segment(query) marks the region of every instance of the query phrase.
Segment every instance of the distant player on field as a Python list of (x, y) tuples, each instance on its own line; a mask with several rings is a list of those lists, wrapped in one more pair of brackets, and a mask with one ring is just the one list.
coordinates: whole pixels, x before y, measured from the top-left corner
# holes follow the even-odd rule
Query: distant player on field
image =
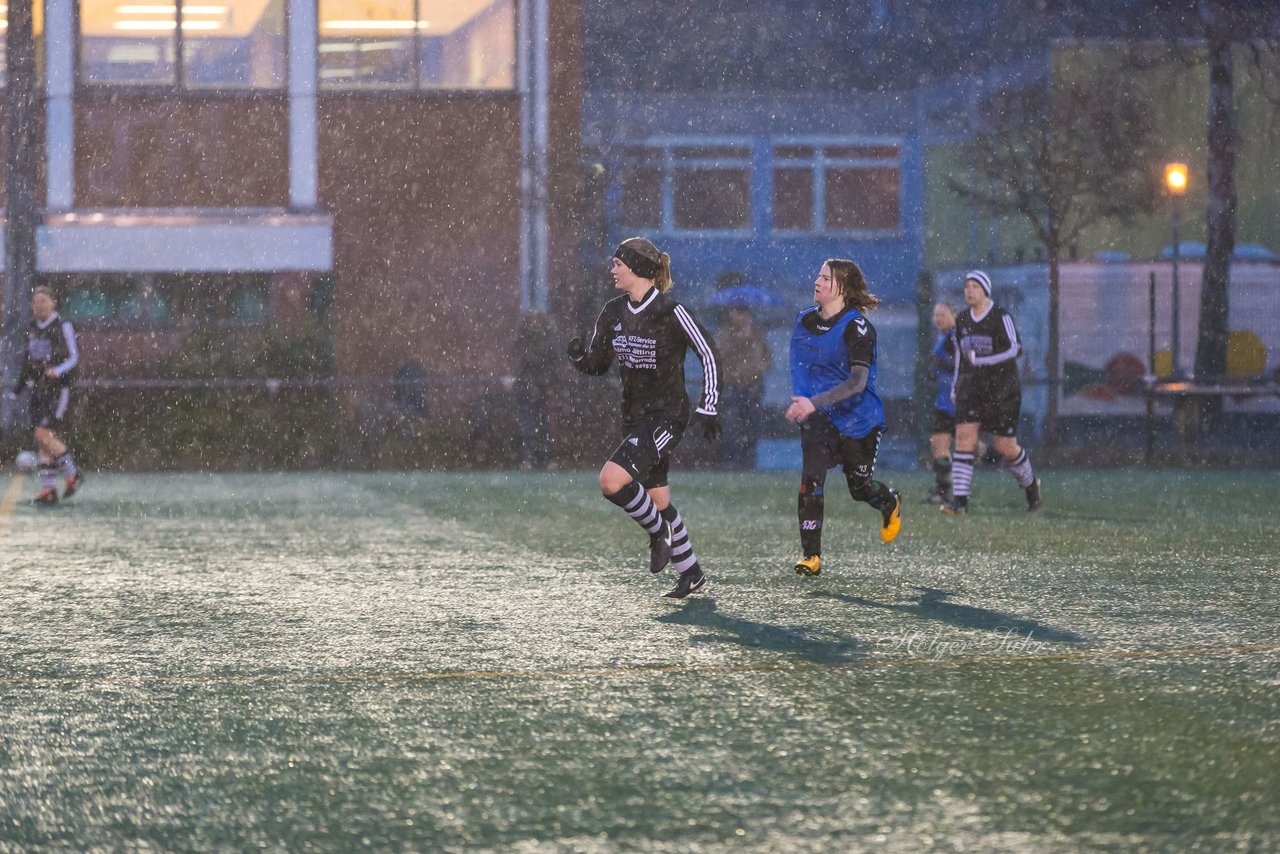
[(925, 503), (939, 505), (945, 502), (950, 492), (952, 467), (951, 448), (956, 422), (956, 410), (952, 395), (954, 381), (955, 339), (954, 335), (956, 316), (954, 308), (946, 302), (937, 302), (933, 308), (932, 320), (939, 333), (930, 354), (930, 364), (935, 374), (937, 386), (930, 445), (935, 484), (934, 490), (925, 498)]
[(881, 434), (885, 426), (883, 405), (876, 391), (876, 331), (863, 314), (874, 309), (881, 301), (869, 292), (863, 272), (852, 260), (832, 259), (824, 263), (814, 284), (814, 306), (799, 313), (791, 341), (790, 356), (793, 396), (784, 417), (800, 426), (802, 469), (798, 503), (798, 517), (803, 558), (794, 565), (796, 573), (815, 577), (821, 570), (821, 542), (824, 513), (824, 485), (828, 470), (841, 464), (851, 497), (872, 507), (881, 514), (881, 540), (887, 544), (897, 537), (901, 523), (901, 500), (898, 493), (872, 477)]
[(72, 324), (57, 314), (53, 292), (43, 285), (34, 288), (32, 300), (33, 318), (28, 328), (26, 350), (16, 386), (8, 393), (12, 400), (28, 388), (31, 392), (29, 407), (37, 453), (42, 490), (32, 501), (38, 505), (52, 505), (58, 502), (57, 480), (59, 471), (64, 479), (63, 499), (69, 498), (79, 490), (83, 481), (72, 454), (58, 434), (65, 430), (71, 398), (72, 384), (80, 357)]
[(979, 429), (992, 432), (994, 447), (1008, 463), (1010, 471), (1025, 492), (1028, 512), (1035, 512), (1041, 507), (1040, 482), (1035, 476), (1027, 452), (1019, 446), (1016, 435), (1021, 403), (1020, 384), (1017, 367), (1020, 344), (1013, 318), (992, 300), (992, 284), (985, 271), (975, 270), (965, 274), (964, 296), (968, 309), (958, 315), (955, 328), (956, 348), (953, 391), (956, 407), (956, 436), (952, 470), (953, 498), (942, 505), (942, 512), (951, 515), (967, 514)]
[(617, 359), (622, 382), (622, 419), (625, 438), (599, 472), (599, 484), (604, 497), (624, 510), (650, 535), (650, 571), (657, 574), (670, 562), (679, 573), (675, 586), (663, 596), (673, 601), (706, 591), (708, 582), (693, 550), (682, 517), (670, 501), (668, 478), (669, 459), (690, 420), (690, 405), (685, 386), (684, 359), (691, 348), (703, 364), (702, 396), (693, 416), (709, 440), (719, 436), (717, 416), (719, 378), (713, 340), (688, 309), (671, 295), (670, 257), (645, 238), (635, 237), (623, 241), (615, 250), (611, 271), (616, 289), (623, 293), (604, 304), (588, 342), (576, 337), (568, 345), (568, 356), (576, 369), (590, 375), (603, 375)]

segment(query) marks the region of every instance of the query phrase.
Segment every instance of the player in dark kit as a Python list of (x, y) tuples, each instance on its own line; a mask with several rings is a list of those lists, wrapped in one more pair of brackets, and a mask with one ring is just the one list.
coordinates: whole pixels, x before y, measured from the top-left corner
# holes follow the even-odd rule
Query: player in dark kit
[(801, 429), (802, 469), (797, 513), (804, 557), (793, 565), (796, 573), (813, 577), (821, 572), (821, 542), (824, 513), (824, 485), (828, 470), (841, 464), (851, 497), (876, 509), (881, 514), (881, 539), (885, 544), (894, 541), (901, 527), (901, 500), (898, 493), (872, 477), (881, 434), (885, 428), (884, 409), (876, 390), (876, 331), (864, 315), (879, 305), (879, 299), (868, 292), (865, 276), (853, 261), (832, 258), (824, 264), (813, 286), (816, 306), (799, 313), (791, 341), (790, 356), (793, 398), (784, 416)]
[(68, 448), (59, 436), (65, 429), (74, 378), (79, 357), (74, 328), (56, 312), (53, 294), (46, 286), (34, 288), (32, 300), (33, 318), (28, 328), (26, 352), (16, 387), (8, 394), (13, 400), (25, 389), (31, 389), (29, 409), (37, 452), (42, 489), (32, 502), (39, 505), (50, 505), (58, 502), (57, 479), (59, 470), (64, 478), (63, 498), (71, 498), (80, 488), (84, 480)]
[(955, 331), (956, 346), (954, 395), (956, 406), (956, 435), (952, 469), (953, 497), (942, 505), (942, 512), (951, 515), (967, 514), (979, 429), (992, 432), (995, 449), (1009, 462), (1009, 470), (1025, 491), (1028, 511), (1035, 512), (1041, 507), (1040, 482), (1035, 476), (1027, 452), (1019, 446), (1016, 435), (1021, 403), (1020, 383), (1017, 366), (1020, 344), (1012, 317), (992, 301), (992, 282), (983, 271), (975, 270), (965, 274), (964, 295), (968, 309), (957, 316)]
[(675, 586), (662, 598), (680, 601), (691, 594), (707, 592), (708, 582), (694, 552), (681, 515), (671, 503), (668, 476), (669, 459), (690, 420), (690, 405), (685, 386), (684, 362), (690, 347), (702, 362), (704, 376), (701, 400), (692, 416), (710, 440), (720, 435), (717, 413), (719, 379), (713, 340), (688, 309), (669, 294), (672, 285), (669, 256), (645, 238), (634, 237), (622, 242), (615, 251), (611, 272), (620, 295), (604, 305), (587, 344), (575, 337), (568, 346), (568, 355), (576, 369), (590, 375), (602, 375), (616, 358), (622, 381), (622, 422), (627, 435), (598, 474), (603, 495), (630, 515), (650, 536), (650, 572), (659, 573), (670, 562), (679, 573)]

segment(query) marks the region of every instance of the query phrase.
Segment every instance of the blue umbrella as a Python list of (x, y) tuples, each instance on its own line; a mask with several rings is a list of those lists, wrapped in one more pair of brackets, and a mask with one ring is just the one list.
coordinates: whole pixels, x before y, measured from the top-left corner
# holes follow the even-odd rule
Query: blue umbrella
[(772, 291), (760, 286), (752, 285), (739, 285), (717, 291), (706, 301), (708, 306), (719, 307), (742, 307), (754, 309), (779, 309), (787, 306), (787, 301)]
[(752, 285), (740, 285), (719, 290), (710, 295), (706, 301), (706, 306), (716, 313), (734, 308), (747, 308), (753, 313), (757, 322), (766, 328), (785, 323), (794, 313), (795, 307), (780, 295), (764, 287)]

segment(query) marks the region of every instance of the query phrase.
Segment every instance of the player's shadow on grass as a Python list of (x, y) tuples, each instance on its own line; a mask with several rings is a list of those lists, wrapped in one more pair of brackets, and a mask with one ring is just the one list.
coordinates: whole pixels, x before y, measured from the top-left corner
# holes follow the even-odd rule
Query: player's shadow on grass
[(719, 611), (713, 599), (692, 599), (682, 606), (656, 618), (660, 622), (678, 625), (691, 625), (706, 628), (710, 633), (694, 635), (690, 640), (694, 643), (735, 643), (741, 646), (782, 652), (816, 663), (836, 663), (864, 658), (869, 645), (853, 636), (825, 629), (808, 626), (781, 626), (734, 617)]
[(859, 605), (897, 611), (928, 619), (937, 620), (959, 626), (1000, 632), (1007, 635), (1020, 635), (1028, 639), (1056, 643), (1082, 643), (1088, 640), (1085, 636), (1030, 619), (1000, 611), (967, 605), (949, 601), (950, 592), (928, 587), (915, 586), (921, 593), (915, 603), (890, 603), (822, 590), (812, 591), (811, 596), (830, 598)]

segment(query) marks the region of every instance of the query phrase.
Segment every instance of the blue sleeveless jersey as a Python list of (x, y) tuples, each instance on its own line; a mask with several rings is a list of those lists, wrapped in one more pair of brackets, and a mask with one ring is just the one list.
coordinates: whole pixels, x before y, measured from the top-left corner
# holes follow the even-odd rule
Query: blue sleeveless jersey
[[(804, 325), (804, 316), (819, 309), (813, 307), (799, 313), (791, 340), (790, 355), (793, 395), (811, 397), (834, 388), (851, 378), (849, 355), (845, 345), (845, 332), (851, 323), (867, 324), (865, 318), (855, 309), (850, 309), (825, 333), (810, 332)], [(873, 354), (869, 368), (868, 382), (864, 390), (829, 407), (821, 407), (821, 411), (830, 418), (840, 434), (853, 438), (862, 438), (876, 428), (883, 428), (885, 423), (883, 405), (876, 391), (876, 360)]]
[(937, 392), (934, 404), (936, 410), (953, 415), (957, 412), (955, 405), (951, 400), (951, 394), (954, 384), (954, 370), (955, 346), (951, 331), (939, 335), (931, 352), (934, 362)]

